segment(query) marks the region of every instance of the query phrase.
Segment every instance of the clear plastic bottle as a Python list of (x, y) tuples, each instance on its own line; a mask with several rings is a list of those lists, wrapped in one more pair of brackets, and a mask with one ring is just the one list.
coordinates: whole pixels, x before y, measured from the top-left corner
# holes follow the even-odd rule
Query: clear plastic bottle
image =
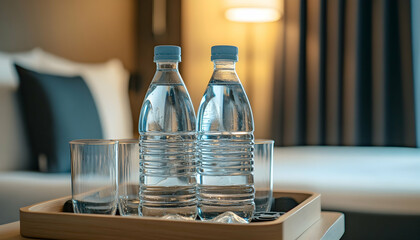
[(254, 127), (252, 111), (246, 94), (235, 70), (235, 64), (237, 60), (238, 48), (233, 46), (213, 46), (211, 50), (212, 54), (211, 58), (214, 63), (214, 71), (200, 104), (197, 123), (198, 139), (198, 205), (200, 218), (204, 220), (210, 220), (226, 212), (232, 212), (248, 222), (252, 217), (255, 208), (254, 199), (253, 161), (254, 139), (253, 133)]
[(177, 46), (156, 46), (154, 60), (157, 65), (157, 70), (150, 85), (142, 106), (139, 119), (140, 149), (140, 197), (139, 212), (141, 216), (196, 219), (197, 213), (196, 182), (196, 119), (192, 102), (178, 70), (178, 64), (181, 59), (181, 49)]

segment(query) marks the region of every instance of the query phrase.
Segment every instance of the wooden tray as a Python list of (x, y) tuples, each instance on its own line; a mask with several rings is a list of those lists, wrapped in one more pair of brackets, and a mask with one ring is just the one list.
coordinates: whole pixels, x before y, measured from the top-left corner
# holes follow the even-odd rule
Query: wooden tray
[(295, 239), (320, 218), (321, 213), (320, 208), (321, 198), (319, 194), (307, 192), (275, 192), (273, 197), (292, 197), (300, 204), (276, 220), (267, 222), (259, 222), (247, 224), (225, 224), (196, 221), (176, 221), (145, 217), (140, 218), (104, 215), (64, 213), (62, 209), (65, 202), (72, 197), (66, 197), (37, 204), (20, 209), (20, 234), (25, 237), (56, 239), (135, 239), (150, 240), (154, 239), (171, 240), (201, 239), (205, 240), (242, 239)]

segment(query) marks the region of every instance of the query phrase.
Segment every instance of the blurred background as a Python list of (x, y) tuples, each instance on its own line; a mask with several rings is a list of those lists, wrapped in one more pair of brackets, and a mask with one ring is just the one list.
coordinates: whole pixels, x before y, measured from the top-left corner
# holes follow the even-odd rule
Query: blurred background
[[(144, 94), (153, 76), (156, 67), (153, 61), (153, 46), (161, 44), (181, 45), (182, 52), (181, 72), (196, 109), (212, 74), (213, 65), (210, 59), (210, 47), (217, 44), (234, 45), (239, 47), (239, 62), (236, 69), (247, 92), (252, 92), (253, 96), (249, 96), (254, 113), (256, 128), (256, 136), (260, 138), (270, 138), (274, 59), (276, 43), (281, 26), (278, 16), (263, 23), (249, 23), (229, 21), (224, 13), (232, 3), (220, 0), (213, 1), (175, 0), (170, 1), (160, 0), (133, 1), (129, 0), (119, 1), (108, 0), (102, 1), (95, 0), (55, 1), (14, 1), (2, 0), (0, 10), (0, 51), (11, 52), (26, 51), (36, 47), (62, 57), (81, 62), (101, 62), (114, 58), (120, 59), (133, 76), (130, 85), (131, 108), (133, 115), (133, 125), (137, 126), (138, 117)], [(281, 15), (280, 1), (274, 5)], [(134, 128), (135, 135), (138, 130)], [(248, 70), (248, 65), (252, 70)]]
[[(303, 1), (273, 0), (256, 1), (246, 0), (178, 0), (112, 1), (78, 0), (57, 2), (52, 0), (30, 1), (1, 0), (0, 13), (0, 50), (7, 52), (20, 52), (38, 48), (67, 59), (88, 63), (102, 62), (114, 58), (120, 59), (131, 75), (129, 89), (133, 126), (137, 125), (138, 115), (145, 92), (155, 70), (153, 60), (153, 46), (161, 44), (182, 45), (182, 57), (181, 72), (196, 109), (212, 73), (212, 64), (210, 60), (210, 47), (221, 43), (240, 47), (237, 71), (250, 99), (255, 119), (255, 137), (260, 138), (274, 138), (277, 145), (356, 145), (417, 146), (416, 109), (414, 105), (416, 88), (413, 64), (416, 46), (412, 46), (412, 40), (418, 35), (414, 27), (416, 2), (385, 0), (360, 1), (326, 0)], [(248, 8), (252, 12), (236, 13), (228, 15), (229, 10)], [(256, 13), (251, 10), (268, 9), (271, 13)], [(134, 126), (133, 135), (138, 133)]]

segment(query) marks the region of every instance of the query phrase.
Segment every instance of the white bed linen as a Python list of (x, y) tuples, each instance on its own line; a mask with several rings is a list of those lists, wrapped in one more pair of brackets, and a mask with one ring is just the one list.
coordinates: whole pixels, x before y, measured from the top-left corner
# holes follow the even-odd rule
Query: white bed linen
[(420, 149), (414, 148), (382, 147), (312, 147), (307, 146), (303, 147), (292, 147), (274, 148), (274, 190), (280, 190), (284, 189), (291, 190), (307, 190), (322, 193), (322, 208), (362, 212), (400, 214), (420, 214)]
[(27, 171), (11, 171), (9, 172), (0, 172), (0, 224), (5, 224), (5, 223), (19, 220), (19, 209), (22, 207), (34, 204), (40, 202), (71, 195), (71, 177), (70, 173), (53, 174)]

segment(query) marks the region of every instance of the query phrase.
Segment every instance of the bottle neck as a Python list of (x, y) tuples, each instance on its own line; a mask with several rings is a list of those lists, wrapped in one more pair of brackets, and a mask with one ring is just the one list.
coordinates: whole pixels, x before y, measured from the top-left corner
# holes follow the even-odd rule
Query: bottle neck
[(152, 83), (157, 84), (183, 84), (183, 82), (180, 74), (178, 68), (178, 61), (158, 61), (156, 62), (157, 68), (155, 74), (153, 78)]
[(219, 60), (215, 60), (214, 63), (214, 69), (215, 71), (220, 70), (230, 70), (235, 71), (235, 63), (237, 62), (233, 61)]
[(159, 71), (178, 71), (178, 62), (176, 61), (158, 61), (159, 62), (156, 62), (158, 72)]

